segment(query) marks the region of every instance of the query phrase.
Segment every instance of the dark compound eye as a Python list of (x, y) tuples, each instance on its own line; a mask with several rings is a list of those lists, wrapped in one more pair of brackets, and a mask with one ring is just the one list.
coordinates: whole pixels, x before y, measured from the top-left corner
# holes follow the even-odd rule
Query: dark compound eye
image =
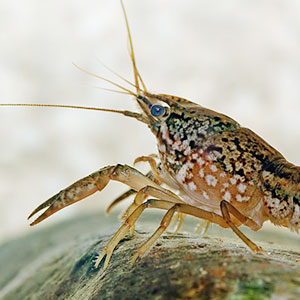
[(165, 107), (155, 104), (157, 105), (152, 105), (150, 110), (151, 114), (155, 117), (158, 117), (164, 115), (166, 111)]

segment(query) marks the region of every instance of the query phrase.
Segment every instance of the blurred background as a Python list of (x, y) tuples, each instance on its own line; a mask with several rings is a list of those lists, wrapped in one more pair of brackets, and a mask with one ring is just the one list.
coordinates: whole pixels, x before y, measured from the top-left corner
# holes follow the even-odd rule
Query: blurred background
[[(181, 96), (228, 115), (253, 130), (284, 154), (289, 161), (299, 165), (300, 129), (300, 2), (296, 0), (191, 0), (187, 1), (173, 0), (124, 0), (131, 28), (138, 66), (149, 91)], [(79, 71), (73, 66), (72, 61), (90, 71), (120, 82), (101, 65), (101, 61), (126, 78), (132, 79), (131, 65), (127, 49), (127, 35), (119, 1), (115, 0), (50, 0), (31, 0), (19, 1), (1, 0), (0, 8), (0, 102), (5, 103), (38, 103), (83, 105), (110, 108), (136, 110), (135, 102), (129, 97), (100, 90), (93, 86), (109, 87), (108, 85)], [(145, 125), (129, 118), (101, 112), (42, 108), (0, 107), (0, 241), (37, 228), (28, 228), (27, 215), (39, 204), (73, 182), (108, 164), (124, 163), (131, 164), (137, 156), (149, 154), (156, 151), (155, 139)], [(105, 190), (60, 212), (37, 227), (47, 226), (72, 215), (85, 213), (89, 211), (102, 211), (112, 200), (127, 188), (118, 183), (111, 183)]]

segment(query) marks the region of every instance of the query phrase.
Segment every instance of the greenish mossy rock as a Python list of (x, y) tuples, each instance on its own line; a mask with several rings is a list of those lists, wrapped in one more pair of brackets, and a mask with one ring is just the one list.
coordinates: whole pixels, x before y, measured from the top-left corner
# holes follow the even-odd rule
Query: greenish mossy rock
[[(149, 234), (140, 231), (132, 238), (126, 236), (116, 249), (106, 272), (93, 268), (93, 262), (97, 253), (102, 249), (119, 225), (115, 216), (108, 218), (96, 214), (77, 218), (35, 231), (18, 239), (6, 242), (0, 246), (0, 300), (52, 299), (76, 300), (117, 299), (226, 299), (231, 300), (300, 299), (300, 254), (290, 249), (300, 244), (297, 239), (289, 238), (289, 244), (282, 242), (282, 237), (272, 232), (251, 233), (245, 230), (248, 235), (268, 252), (268, 256), (254, 255), (227, 230), (220, 230), (216, 225), (206, 238), (195, 234), (165, 234), (149, 253), (132, 265), (129, 262), (135, 250)], [(154, 229), (159, 222), (159, 216), (146, 215), (138, 228)], [(261, 242), (268, 235), (274, 244)], [(187, 220), (185, 225), (193, 227), (192, 221)], [(285, 250), (278, 246), (281, 240)]]

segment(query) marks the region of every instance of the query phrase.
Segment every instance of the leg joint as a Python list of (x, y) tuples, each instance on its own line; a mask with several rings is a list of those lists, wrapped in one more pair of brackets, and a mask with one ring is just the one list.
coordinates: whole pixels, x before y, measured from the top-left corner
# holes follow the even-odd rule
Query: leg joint
[(115, 165), (111, 172), (111, 176), (113, 177), (117, 176), (124, 167), (124, 165), (120, 164), (116, 164), (118, 165)]

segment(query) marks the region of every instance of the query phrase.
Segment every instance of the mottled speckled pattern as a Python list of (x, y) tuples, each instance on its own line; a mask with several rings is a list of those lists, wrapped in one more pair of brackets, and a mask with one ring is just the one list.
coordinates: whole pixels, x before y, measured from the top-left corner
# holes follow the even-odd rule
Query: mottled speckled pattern
[(220, 213), (219, 205), (222, 200), (230, 202), (245, 215), (254, 218), (259, 228), (268, 219), (276, 224), (289, 227), (294, 230), (298, 230), (300, 218), (299, 209), (298, 191), (300, 187), (299, 180), (299, 168), (286, 161), (282, 155), (249, 129), (241, 127), (238, 123), (228, 117), (210, 110), (184, 99), (166, 95), (149, 95), (150, 99), (167, 103), (170, 110), (168, 116), (159, 120), (151, 127), (158, 138), (158, 147), (162, 163), (162, 170), (174, 179), (178, 185), (183, 198), (190, 204)]

